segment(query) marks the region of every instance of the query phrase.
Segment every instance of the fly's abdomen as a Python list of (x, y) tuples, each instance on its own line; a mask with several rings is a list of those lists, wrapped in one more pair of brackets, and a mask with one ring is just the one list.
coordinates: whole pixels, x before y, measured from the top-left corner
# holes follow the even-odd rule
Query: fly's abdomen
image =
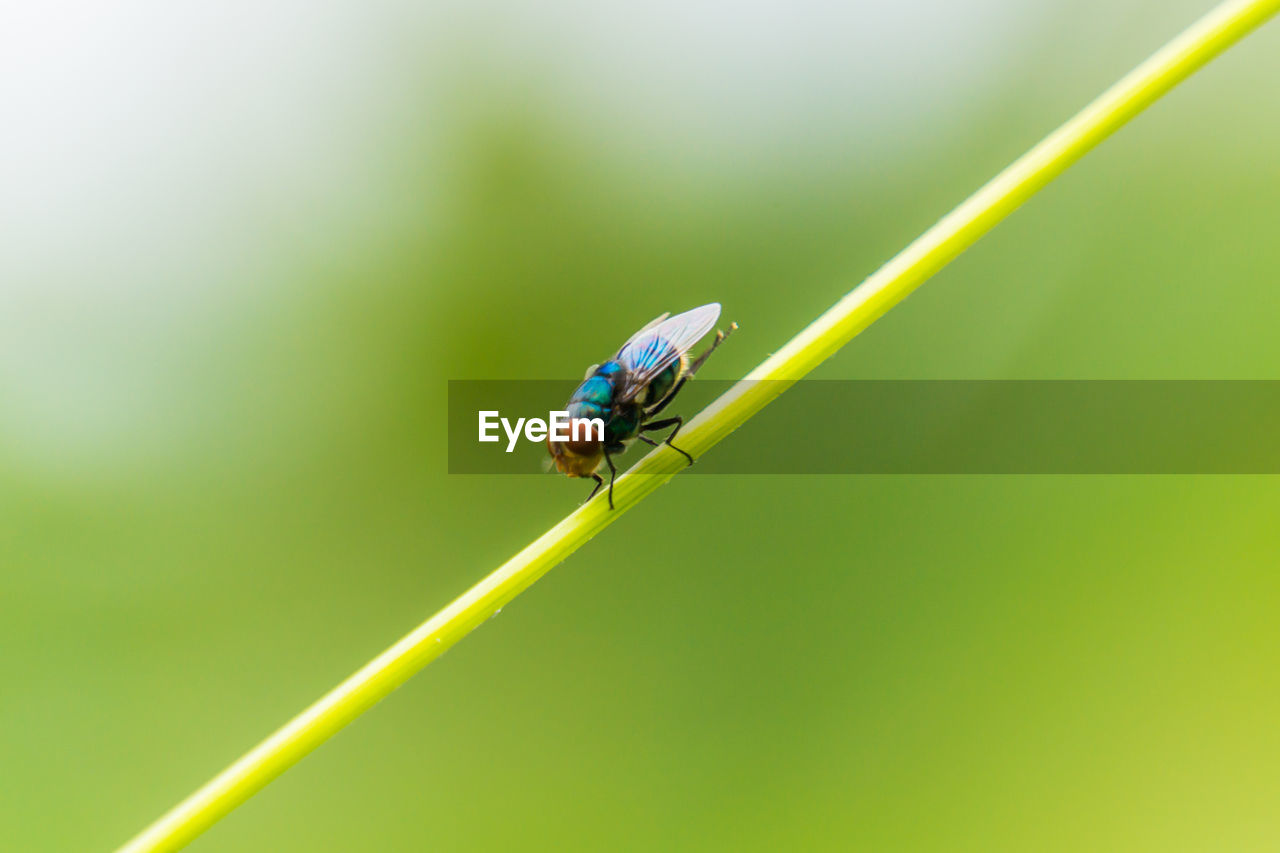
[(679, 374), (683, 369), (685, 359), (681, 358), (670, 365), (654, 377), (642, 392), (640, 401), (643, 407), (647, 409), (663, 400), (672, 389)]

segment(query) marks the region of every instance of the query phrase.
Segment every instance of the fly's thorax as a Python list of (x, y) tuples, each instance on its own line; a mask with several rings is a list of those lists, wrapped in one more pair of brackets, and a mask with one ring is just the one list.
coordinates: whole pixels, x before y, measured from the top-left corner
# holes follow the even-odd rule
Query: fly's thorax
[(606, 377), (611, 379), (621, 375), (625, 372), (624, 366), (619, 362), (615, 360), (610, 360), (596, 366), (593, 371), (594, 375)]
[(575, 405), (584, 405), (593, 406), (600, 409), (607, 409), (611, 404), (614, 393), (614, 386), (612, 381), (609, 377), (596, 374), (589, 377), (581, 383), (570, 398), (568, 407), (571, 411)]
[(565, 410), (568, 414), (571, 422), (582, 419), (588, 420), (593, 419), (600, 419), (607, 422), (613, 409), (609, 403), (601, 404), (586, 400), (571, 400), (567, 405)]
[(617, 380), (624, 374), (623, 368), (617, 362), (611, 361), (593, 367), (583, 381), (572, 394), (566, 408), (572, 417), (607, 417), (614, 398)]

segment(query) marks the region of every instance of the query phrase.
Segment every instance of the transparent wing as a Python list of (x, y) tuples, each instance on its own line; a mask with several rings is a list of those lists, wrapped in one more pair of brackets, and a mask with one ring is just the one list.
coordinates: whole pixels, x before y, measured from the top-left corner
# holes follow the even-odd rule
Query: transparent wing
[(622, 402), (633, 398), (660, 373), (678, 359), (714, 327), (721, 310), (719, 303), (712, 303), (666, 319), (659, 318), (632, 337), (617, 354), (616, 359), (626, 370), (626, 380), (618, 391), (617, 399)]
[(623, 346), (619, 351), (626, 349), (632, 342), (664, 321), (670, 316), (670, 312), (665, 312), (651, 321), (635, 333)]

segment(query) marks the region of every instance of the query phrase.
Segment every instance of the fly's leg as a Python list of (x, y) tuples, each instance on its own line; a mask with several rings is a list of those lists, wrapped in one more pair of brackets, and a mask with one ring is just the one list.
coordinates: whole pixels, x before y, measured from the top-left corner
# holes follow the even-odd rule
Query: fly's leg
[(714, 340), (708, 348), (693, 360), (668, 394), (655, 406), (646, 412), (649, 417), (659, 414), (674, 398), (688, 379), (692, 378), (697, 371), (727, 336), (738, 328), (737, 323), (731, 323), (727, 333), (718, 329)]
[[(610, 509), (614, 509), (613, 494), (613, 487), (616, 476), (616, 468), (607, 449), (604, 449), (603, 454), (611, 473), (608, 491), (608, 501)], [(603, 483), (598, 474), (593, 474), (599, 483)], [(601, 485), (597, 485), (598, 490)]]
[[(655, 441), (647, 436), (640, 433), (637, 438), (649, 445), (656, 448), (667, 442), (661, 442)], [(689, 464), (692, 465), (692, 458), (684, 451), (671, 445), (672, 449), (684, 455), (689, 460)]]
[(595, 481), (595, 485), (593, 489), (584, 503), (589, 502), (601, 488), (604, 484), (602, 477), (598, 474), (592, 472), (591, 476)]
[(708, 348), (691, 362), (685, 375), (691, 378), (707, 359), (727, 336), (738, 328), (737, 323), (730, 323), (728, 333), (718, 329), (714, 340)]
[[(683, 417), (675, 416), (664, 419), (646, 423), (640, 427), (640, 432), (653, 432), (674, 425), (675, 429), (662, 442), (685, 457), (688, 465), (692, 465), (694, 461), (690, 454), (672, 444), (672, 440), (678, 433), (683, 424)], [(640, 436), (651, 443), (646, 437)]]
[[(646, 415), (651, 417), (660, 413), (675, 397), (685, 383), (692, 377), (727, 336), (738, 328), (737, 323), (731, 323), (728, 333), (717, 329), (715, 338), (709, 347), (692, 361), (668, 394), (655, 406), (647, 411)], [(692, 456), (682, 449), (675, 446), (672, 441), (683, 425), (683, 417), (675, 416), (665, 419), (644, 423), (639, 429), (640, 433), (656, 431), (674, 425), (675, 429), (662, 442), (685, 457), (689, 466), (694, 463)], [(642, 434), (637, 436), (650, 445), (657, 447), (657, 443)]]

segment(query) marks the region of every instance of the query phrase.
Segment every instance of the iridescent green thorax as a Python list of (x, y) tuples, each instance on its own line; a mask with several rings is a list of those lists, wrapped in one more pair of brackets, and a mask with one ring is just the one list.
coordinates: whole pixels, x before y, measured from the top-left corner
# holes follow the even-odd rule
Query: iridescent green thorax
[(566, 407), (571, 417), (600, 418), (607, 420), (611, 413), (617, 381), (623, 376), (623, 369), (618, 363), (610, 361), (597, 366), (591, 370), (586, 378), (572, 394)]
[(570, 398), (567, 409), (571, 417), (608, 419), (611, 411), (614, 392), (614, 385), (610, 378), (597, 374), (592, 375), (582, 383)]
[(628, 412), (620, 410), (628, 407), (615, 407), (616, 382), (625, 374), (622, 367), (615, 360), (596, 366), (571, 396), (566, 408), (571, 418), (599, 418), (605, 421), (605, 444), (612, 445), (633, 437), (639, 426), (638, 417), (632, 418)]

